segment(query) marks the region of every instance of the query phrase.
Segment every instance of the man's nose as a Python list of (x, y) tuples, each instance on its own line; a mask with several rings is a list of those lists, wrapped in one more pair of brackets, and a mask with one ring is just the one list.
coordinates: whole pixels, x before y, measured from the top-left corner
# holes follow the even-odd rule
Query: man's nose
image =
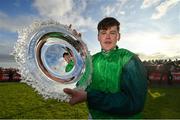
[(108, 32), (106, 35), (106, 39), (109, 39), (110, 38), (110, 34)]

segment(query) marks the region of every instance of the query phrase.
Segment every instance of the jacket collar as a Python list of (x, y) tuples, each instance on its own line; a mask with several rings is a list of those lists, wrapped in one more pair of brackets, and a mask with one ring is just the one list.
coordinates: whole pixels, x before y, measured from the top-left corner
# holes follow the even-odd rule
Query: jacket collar
[(102, 49), (101, 48), (101, 52), (105, 53), (109, 53), (110, 52), (118, 49), (120, 47), (116, 46), (115, 47), (107, 51), (106, 51)]

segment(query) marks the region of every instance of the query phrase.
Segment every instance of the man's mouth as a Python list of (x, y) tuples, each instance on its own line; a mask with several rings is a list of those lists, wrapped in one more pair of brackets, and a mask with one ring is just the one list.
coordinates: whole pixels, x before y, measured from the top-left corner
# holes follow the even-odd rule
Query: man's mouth
[(113, 42), (109, 41), (107, 41), (103, 43), (107, 44), (111, 44)]

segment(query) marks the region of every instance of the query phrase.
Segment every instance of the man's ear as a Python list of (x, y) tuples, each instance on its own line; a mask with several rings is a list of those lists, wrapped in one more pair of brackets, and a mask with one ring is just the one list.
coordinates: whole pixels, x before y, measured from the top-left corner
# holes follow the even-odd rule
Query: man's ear
[(119, 38), (117, 38), (118, 40), (119, 41), (121, 37), (121, 34), (119, 32), (117, 37)]
[(100, 41), (99, 34), (98, 32), (97, 37), (99, 42)]

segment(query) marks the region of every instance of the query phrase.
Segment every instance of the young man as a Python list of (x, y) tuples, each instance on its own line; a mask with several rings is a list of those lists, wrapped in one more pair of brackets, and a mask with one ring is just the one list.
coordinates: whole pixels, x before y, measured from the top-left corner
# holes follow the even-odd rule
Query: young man
[(71, 71), (74, 66), (74, 62), (72, 56), (68, 53), (65, 52), (63, 55), (63, 57), (67, 63), (67, 65), (65, 69), (65, 72), (67, 72)]
[(95, 54), (92, 59), (93, 65), (92, 82), (85, 91), (81, 90), (74, 90), (66, 88), (65, 87), (64, 92), (68, 94), (72, 97), (69, 102), (69, 103), (73, 105), (87, 100), (87, 103), (91, 117), (96, 119), (101, 118), (109, 119), (118, 118), (138, 118), (140, 113), (143, 109), (145, 101), (147, 89), (147, 80), (146, 71), (143, 65), (138, 57), (133, 53), (125, 49), (119, 49), (116, 45), (120, 38), (119, 28), (120, 24), (116, 19), (111, 17), (107, 17), (100, 21), (97, 28), (98, 30), (98, 39), (102, 48), (101, 52)]

